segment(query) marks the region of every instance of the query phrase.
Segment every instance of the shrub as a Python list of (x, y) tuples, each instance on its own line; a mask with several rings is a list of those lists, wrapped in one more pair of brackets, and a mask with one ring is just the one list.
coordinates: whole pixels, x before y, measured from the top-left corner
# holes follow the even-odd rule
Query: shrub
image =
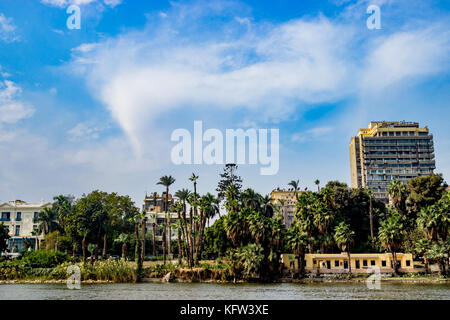
[(32, 268), (52, 268), (62, 263), (71, 260), (67, 254), (57, 251), (37, 250), (33, 251), (26, 252), (21, 260), (23, 264), (27, 267)]

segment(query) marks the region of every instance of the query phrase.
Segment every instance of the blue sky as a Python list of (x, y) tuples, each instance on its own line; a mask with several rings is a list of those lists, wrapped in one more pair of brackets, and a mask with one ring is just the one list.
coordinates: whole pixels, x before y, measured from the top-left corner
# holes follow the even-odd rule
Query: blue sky
[[(398, 120), (417, 121), (429, 127), (435, 138), (437, 172), (442, 172), (447, 180), (450, 173), (450, 108), (450, 5), (448, 1), (331, 0), (327, 1), (186, 1), (88, 0), (1, 0), (0, 5), (0, 184), (0, 201), (17, 198), (30, 201), (47, 200), (58, 193), (79, 195), (98, 189), (128, 194), (140, 205), (145, 192), (162, 191), (156, 183), (160, 175), (171, 174), (177, 178), (174, 188), (190, 187), (187, 179), (194, 170), (200, 177), (199, 192), (214, 191), (222, 166), (192, 165), (174, 166), (170, 160), (171, 132), (178, 127), (193, 131), (193, 120), (202, 120), (205, 128), (229, 129), (242, 128), (278, 128), (280, 132), (280, 168), (277, 175), (261, 177), (258, 166), (244, 165), (239, 169), (245, 184), (265, 194), (277, 187), (284, 187), (291, 179), (299, 179), (303, 187), (314, 188), (314, 179), (350, 182), (348, 146), (350, 137), (372, 120)], [(70, 30), (66, 28), (67, 8), (72, 3), (81, 7), (81, 30)], [(369, 30), (366, 26), (367, 8), (372, 3), (381, 8), (381, 30)]]

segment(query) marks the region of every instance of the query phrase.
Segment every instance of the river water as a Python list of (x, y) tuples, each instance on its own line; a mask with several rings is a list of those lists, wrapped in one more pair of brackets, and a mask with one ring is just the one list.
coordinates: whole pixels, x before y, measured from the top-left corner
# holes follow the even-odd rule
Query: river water
[(381, 283), (381, 290), (368, 289), (365, 283), (317, 283), (299, 284), (289, 283), (267, 284), (227, 284), (205, 283), (142, 283), (138, 284), (82, 284), (79, 290), (69, 289), (63, 284), (0, 284), (0, 300), (17, 299), (23, 300), (36, 299), (40, 300), (93, 299), (121, 300), (132, 299), (146, 300), (177, 299), (199, 300), (228, 299), (261, 300), (265, 299), (276, 300), (280, 299), (295, 300), (328, 299), (369, 299), (373, 300), (384, 299), (427, 299), (450, 300), (450, 284), (428, 284)]

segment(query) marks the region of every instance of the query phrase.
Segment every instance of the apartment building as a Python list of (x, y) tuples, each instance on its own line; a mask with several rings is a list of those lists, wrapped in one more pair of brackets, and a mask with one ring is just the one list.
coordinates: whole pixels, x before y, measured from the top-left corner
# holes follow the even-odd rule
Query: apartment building
[[(171, 208), (174, 203), (174, 199), (170, 193), (168, 195), (168, 209), (167, 218), (165, 211), (166, 192), (163, 192), (160, 196), (156, 191), (150, 195), (146, 195), (144, 200), (143, 209), (146, 213), (147, 221), (147, 231), (151, 233), (153, 230), (153, 224), (156, 223), (155, 230), (155, 237), (158, 242), (162, 242), (162, 226), (164, 223), (168, 224), (168, 217), (173, 226), (178, 220), (178, 214), (175, 212), (170, 212)], [(174, 227), (171, 233), (171, 239), (173, 240), (177, 239), (177, 232)]]
[(272, 201), (272, 205), (276, 207), (279, 206), (281, 211), (283, 215), (283, 221), (288, 229), (292, 223), (294, 219), (294, 215), (296, 204), (296, 192), (297, 196), (302, 192), (300, 191), (295, 192), (292, 188), (287, 190), (278, 188), (272, 191), (270, 195)]
[(359, 129), (357, 136), (351, 138), (349, 147), (350, 155), (351, 183), (352, 187), (364, 187), (373, 191), (375, 197), (383, 201), (388, 202), (387, 188), (391, 180), (397, 179), (404, 183), (415, 177), (432, 175), (435, 168), (435, 160), (433, 138), (426, 126), (421, 128), (417, 122), (393, 121), (372, 121), (367, 128)]
[[(8, 251), (12, 253), (20, 252), (23, 248), (25, 239), (29, 240), (31, 244), (31, 247), (36, 248), (36, 237), (31, 233), (38, 228), (37, 220), (38, 214), (43, 208), (52, 206), (52, 203), (46, 203), (43, 201), (36, 203), (27, 202), (20, 200), (16, 200), (14, 201), (6, 202), (0, 204), (0, 210), (1, 214), (0, 219), (0, 223), (3, 223), (9, 230), (10, 239), (8, 241)], [(39, 240), (43, 240), (43, 235), (39, 235)]]

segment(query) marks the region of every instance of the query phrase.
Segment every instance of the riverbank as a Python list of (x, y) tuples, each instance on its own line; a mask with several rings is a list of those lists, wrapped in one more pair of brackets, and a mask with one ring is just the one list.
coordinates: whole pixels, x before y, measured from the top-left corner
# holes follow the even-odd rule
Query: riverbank
[[(302, 279), (282, 278), (269, 282), (274, 284), (279, 283), (297, 283), (301, 284), (316, 283), (362, 283), (367, 281), (367, 277), (338, 278), (322, 277), (311, 277)], [(450, 278), (446, 278), (435, 276), (419, 277), (381, 277), (380, 282), (385, 283), (436, 284), (450, 284)], [(35, 279), (33, 280), (19, 279), (17, 280), (0, 280), (0, 285), (3, 284), (65, 284), (67, 280), (65, 279)], [(215, 280), (211, 279), (201, 280), (195, 280), (175, 278), (168, 281), (171, 283), (205, 283), (228, 284), (236, 283), (233, 281), (225, 280)], [(81, 284), (103, 284), (124, 283), (110, 280), (90, 280), (81, 280)], [(168, 283), (162, 278), (143, 278), (140, 283)], [(257, 284), (262, 282), (239, 280), (235, 282), (239, 284)], [(133, 281), (125, 282), (126, 283), (134, 283)]]

